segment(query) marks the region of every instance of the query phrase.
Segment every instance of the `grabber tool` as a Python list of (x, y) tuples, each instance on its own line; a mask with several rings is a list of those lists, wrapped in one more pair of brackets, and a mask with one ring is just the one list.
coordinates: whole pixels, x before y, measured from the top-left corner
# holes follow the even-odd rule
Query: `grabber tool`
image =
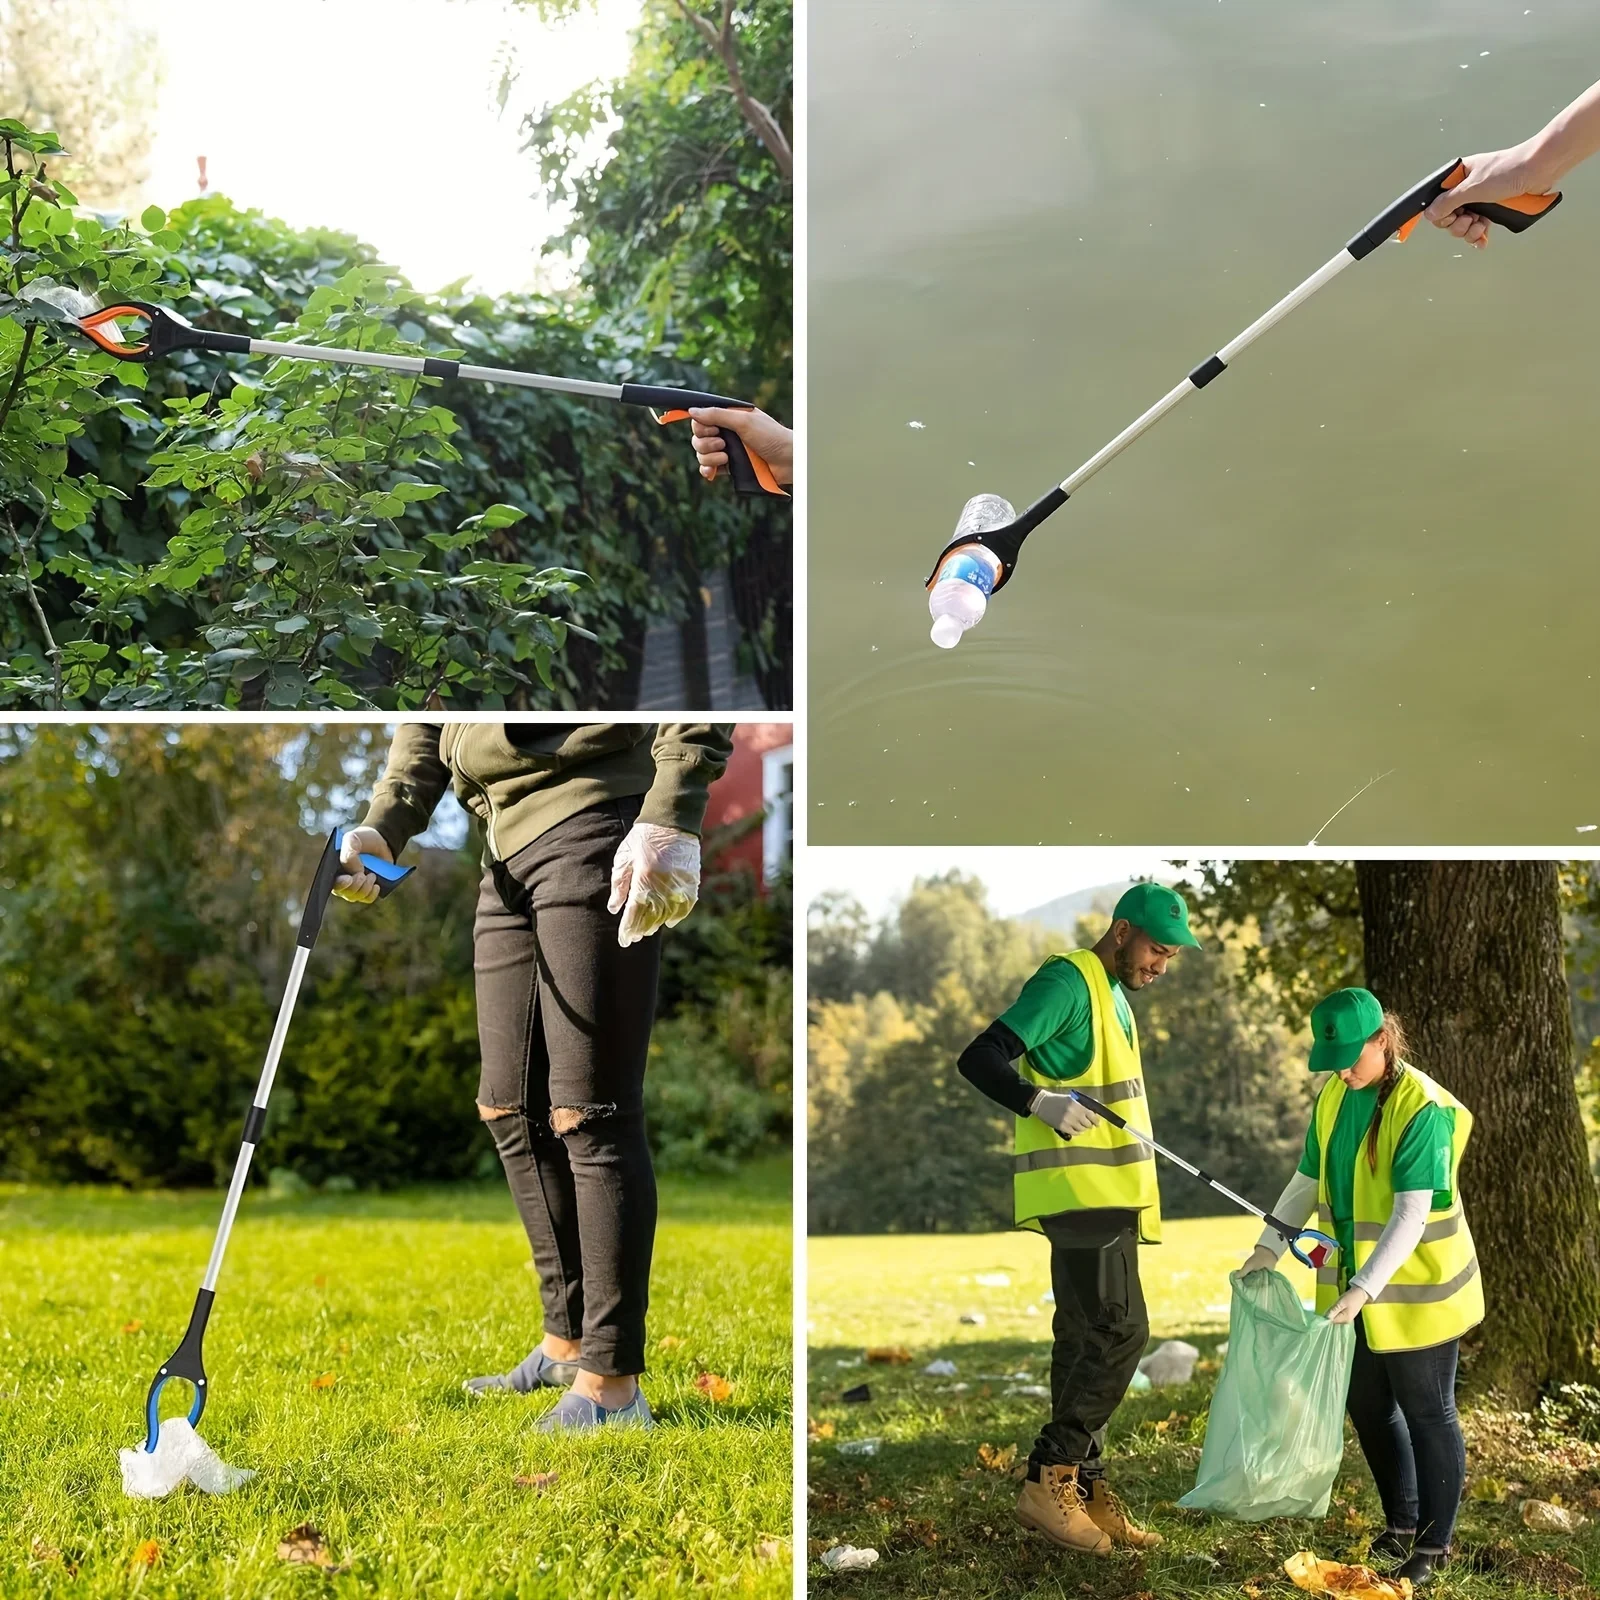
[[(1024, 539), (1095, 474), (1188, 397), (1221, 375), (1239, 354), (1349, 266), (1367, 257), (1391, 237), (1405, 241), (1428, 206), (1467, 176), (1465, 163), (1457, 159), (1433, 173), (1383, 210), (1334, 257), (1227, 344), (1197, 366), (1171, 390), (1061, 482), (1021, 512), (997, 493), (974, 496), (964, 509), (954, 536), (941, 552), (925, 585), (931, 592), (941, 579), (954, 579), (977, 588), (977, 599), (953, 590), (946, 623), (935, 605), (935, 641), (949, 647), (982, 616), (987, 596), (1004, 587), (1014, 573)], [(1524, 232), (1559, 203), (1562, 194), (1555, 192), (1494, 203), (1474, 202), (1464, 210), (1515, 233)]]
[[(341, 874), (340, 849), (345, 829), (331, 832), (316, 870), (302, 916), (290, 972), (251, 1107), (245, 1119), (241, 1143), (206, 1271), (181, 1343), (155, 1374), (146, 1399), (147, 1438), (143, 1449), (154, 1454), (160, 1431), (159, 1403), (163, 1387), (176, 1378), (189, 1382), (195, 1393), (188, 1417), (191, 1427), (199, 1424), (209, 1393), (202, 1348), (221, 1265), (254, 1153), (264, 1128), (268, 1100), (308, 959), (317, 939), (335, 881)], [(362, 853), (360, 863), (377, 877), (379, 898), (387, 896), (415, 869), (397, 866), (376, 856)]]
[[(148, 363), (180, 349), (197, 349), (259, 357), (362, 366), (451, 380), (506, 384), (646, 407), (661, 425), (687, 420), (690, 406), (754, 410), (752, 403), (707, 392), (644, 384), (612, 384), (506, 369), (480, 367), (442, 358), (420, 357), (271, 340), (196, 328), (177, 312), (142, 301), (126, 300), (72, 319), (79, 330), (102, 350), (118, 358)], [(764, 494), (787, 497), (767, 462), (751, 451), (733, 430), (721, 431), (735, 490), (744, 495)]]
[(1078, 1090), (1067, 1090), (1071, 1097), (1091, 1111), (1198, 1179), (1247, 1212), (1259, 1218), (1282, 1237), (1297, 1260), (1314, 1270), (1323, 1267), (1339, 1249), (1338, 1242), (1327, 1234), (1311, 1228), (1295, 1228), (1256, 1206), (1127, 1122), (1123, 1117), (1092, 1097)]

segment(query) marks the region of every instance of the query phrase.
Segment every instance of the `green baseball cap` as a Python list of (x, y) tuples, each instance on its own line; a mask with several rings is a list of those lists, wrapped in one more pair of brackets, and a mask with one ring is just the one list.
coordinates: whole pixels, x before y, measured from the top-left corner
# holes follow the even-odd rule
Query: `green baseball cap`
[(1313, 1042), (1308, 1065), (1311, 1072), (1340, 1072), (1350, 1067), (1358, 1059), (1367, 1042), (1383, 1025), (1382, 1005), (1368, 989), (1348, 986), (1333, 992), (1320, 1001), (1310, 1013)]
[(1169, 887), (1152, 882), (1134, 884), (1119, 899), (1113, 913), (1113, 920), (1126, 919), (1157, 943), (1200, 948), (1201, 943), (1189, 929), (1187, 904), (1181, 895)]

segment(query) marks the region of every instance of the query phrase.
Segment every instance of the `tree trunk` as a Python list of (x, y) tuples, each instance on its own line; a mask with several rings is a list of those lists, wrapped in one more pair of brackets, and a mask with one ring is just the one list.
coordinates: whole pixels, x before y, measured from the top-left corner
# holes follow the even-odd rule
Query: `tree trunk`
[(1423, 862), (1358, 861), (1368, 985), (1406, 1023), (1416, 1064), (1455, 1094), (1475, 1115), (1474, 1131), (1463, 1162), (1461, 1185), (1483, 1277), (1487, 1318), (1462, 1343), (1473, 1387), (1498, 1389), (1525, 1403), (1552, 1381), (1595, 1381), (1600, 1314), (1600, 1214), (1575, 1087), (1556, 866), (1551, 862), (1485, 861)]

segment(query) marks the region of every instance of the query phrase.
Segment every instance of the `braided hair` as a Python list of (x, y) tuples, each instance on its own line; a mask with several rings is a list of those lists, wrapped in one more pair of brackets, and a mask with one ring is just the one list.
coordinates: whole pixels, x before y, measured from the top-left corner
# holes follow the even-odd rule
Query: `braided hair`
[(1399, 1080), (1403, 1059), (1408, 1053), (1408, 1045), (1403, 1024), (1396, 1014), (1385, 1008), (1381, 1028), (1369, 1038), (1369, 1042), (1380, 1037), (1384, 1038), (1385, 1068), (1367, 1135), (1367, 1154), (1371, 1170), (1376, 1173), (1379, 1132), (1386, 1102)]

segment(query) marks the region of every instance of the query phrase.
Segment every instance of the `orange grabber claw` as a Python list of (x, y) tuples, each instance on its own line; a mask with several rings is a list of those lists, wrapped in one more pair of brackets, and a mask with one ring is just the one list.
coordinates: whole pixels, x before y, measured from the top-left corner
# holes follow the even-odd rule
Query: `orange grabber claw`
[[(689, 420), (689, 407), (722, 407), (746, 410), (754, 409), (750, 402), (712, 394), (660, 386), (623, 384), (621, 396), (622, 403), (643, 405), (650, 409), (657, 422), (662, 425)], [(722, 429), (721, 434), (735, 490), (742, 495), (763, 494), (787, 498), (787, 492), (778, 482), (769, 464), (746, 446), (743, 440), (730, 429)]]
[[(196, 328), (178, 313), (144, 302), (130, 300), (107, 306), (76, 320), (76, 327), (100, 349), (120, 359), (149, 362), (178, 349), (189, 348), (249, 354), (251, 340), (246, 336)], [(128, 322), (143, 324), (143, 337), (130, 337), (122, 325)]]
[[(1352, 239), (1346, 247), (1353, 258), (1359, 261), (1392, 236), (1403, 242), (1416, 226), (1422, 214), (1439, 196), (1462, 182), (1467, 175), (1464, 161), (1457, 159), (1444, 166), (1398, 199)], [(1561, 201), (1560, 191), (1542, 195), (1523, 195), (1504, 202), (1472, 202), (1463, 209), (1516, 233), (1524, 232)]]

